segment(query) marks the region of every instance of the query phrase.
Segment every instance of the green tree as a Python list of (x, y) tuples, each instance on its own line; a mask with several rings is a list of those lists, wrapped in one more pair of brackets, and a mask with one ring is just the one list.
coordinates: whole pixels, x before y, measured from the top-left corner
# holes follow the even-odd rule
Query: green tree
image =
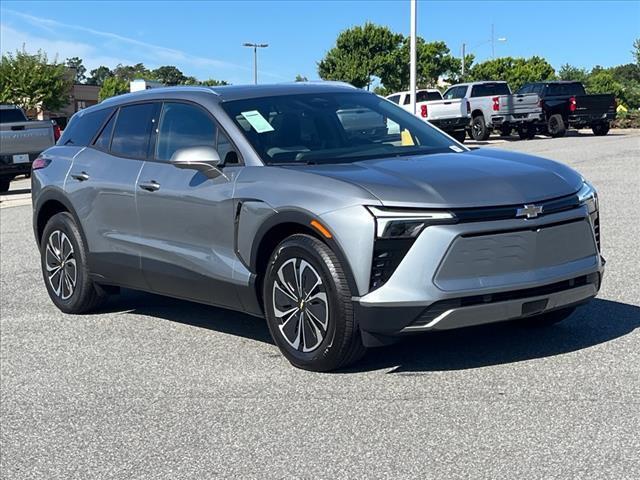
[(219, 80), (211, 78), (203, 81), (199, 81), (199, 85), (206, 86), (220, 86), (229, 85), (229, 83), (223, 80)]
[(589, 76), (589, 73), (586, 69), (573, 66), (567, 63), (560, 67), (558, 73), (558, 77), (560, 80), (577, 81), (584, 83), (586, 83)]
[(111, 97), (129, 92), (129, 84), (126, 80), (113, 76), (105, 79), (101, 88), (99, 92), (99, 100), (101, 101)]
[(0, 103), (16, 104), (26, 110), (57, 110), (69, 103), (69, 94), (71, 82), (67, 75), (67, 70), (65, 66), (56, 62), (50, 62), (44, 52), (39, 51), (35, 54), (29, 54), (23, 49), (2, 56), (0, 63)]
[(503, 57), (490, 60), (477, 64), (471, 69), (470, 74), (471, 79), (476, 81), (489, 80), (504, 80), (508, 82), (513, 91), (517, 91), (524, 83), (547, 80), (555, 78), (555, 72), (552, 66), (544, 59), (538, 56), (534, 56), (528, 59), (508, 57)]
[(171, 86), (175, 85), (184, 84), (187, 78), (177, 67), (173, 66), (162, 66), (156, 69), (155, 69), (150, 72), (151, 78), (152, 78), (166, 85), (170, 85)]
[(295, 82), (307, 82), (308, 80), (309, 79), (305, 76), (298, 74), (297, 74), (295, 78)]
[(640, 66), (640, 38), (639, 38), (634, 41), (633, 46), (632, 54), (635, 60), (636, 64)]
[(102, 86), (106, 79), (113, 76), (113, 74), (109, 68), (105, 66), (99, 66), (99, 67), (90, 71), (90, 75), (88, 78), (86, 83), (90, 85), (95, 85)]
[(114, 68), (112, 72), (114, 76), (122, 80), (129, 82), (135, 79), (151, 79), (152, 77), (151, 72), (141, 63), (133, 65), (125, 65), (119, 64)]
[(70, 57), (72, 58), (67, 58), (66, 62), (66, 66), (75, 70), (75, 74), (74, 83), (83, 83), (86, 79), (85, 72), (86, 74), (86, 69), (83, 64), (83, 60), (78, 57)]
[(357, 26), (343, 31), (339, 34), (335, 45), (318, 64), (318, 73), (321, 78), (327, 80), (338, 80), (347, 82), (359, 88), (369, 87), (374, 76), (380, 77), (383, 65), (391, 61), (391, 56), (397, 51), (403, 39), (402, 35), (394, 33), (388, 28), (367, 22), (364, 26)]

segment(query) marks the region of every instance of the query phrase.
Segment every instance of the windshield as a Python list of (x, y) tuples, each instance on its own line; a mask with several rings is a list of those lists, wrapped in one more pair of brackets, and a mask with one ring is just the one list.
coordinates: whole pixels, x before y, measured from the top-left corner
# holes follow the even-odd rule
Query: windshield
[(346, 163), (367, 159), (396, 156), (464, 151), (455, 142), (430, 125), (392, 103), (373, 94), (362, 92), (338, 92), (332, 93), (285, 95), (223, 102), (222, 106), (227, 113), (231, 117), (266, 164)]

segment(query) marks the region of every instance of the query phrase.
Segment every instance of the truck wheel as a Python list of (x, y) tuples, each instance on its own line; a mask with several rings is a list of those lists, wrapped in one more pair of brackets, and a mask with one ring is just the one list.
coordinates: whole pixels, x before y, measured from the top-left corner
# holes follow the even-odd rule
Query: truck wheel
[(9, 189), (12, 178), (0, 178), (0, 193), (4, 193), (8, 191)]
[(520, 139), (523, 140), (529, 140), (534, 138), (536, 133), (536, 129), (535, 126), (531, 125), (525, 125), (527, 124), (520, 126), (518, 129), (518, 134)]
[(283, 355), (296, 367), (314, 371), (328, 371), (344, 367), (360, 359), (365, 353), (360, 331), (352, 307), (351, 294), (342, 265), (332, 250), (323, 242), (309, 235), (296, 234), (287, 238), (277, 246), (269, 261), (263, 284), (264, 309), (270, 333)]
[(592, 125), (592, 130), (594, 135), (598, 136), (602, 136), (606, 135), (609, 131), (610, 127), (610, 125), (607, 121), (602, 123), (597, 123)]
[(456, 140), (461, 143), (464, 143), (466, 136), (466, 131), (464, 130), (460, 130), (452, 132), (450, 134), (451, 138), (452, 137)]
[(547, 128), (549, 135), (554, 138), (563, 137), (566, 133), (566, 128), (564, 120), (560, 114), (554, 114), (549, 118)]
[(500, 129), (500, 135), (504, 137), (507, 137), (511, 135), (512, 131), (513, 130), (511, 126), (502, 126)]
[(566, 319), (575, 311), (576, 307), (570, 307), (561, 309), (518, 320), (520, 324), (527, 327), (546, 327), (563, 321)]
[(484, 141), (488, 139), (490, 135), (490, 132), (486, 125), (483, 115), (478, 115), (472, 119), (471, 128), (471, 135), (474, 140), (479, 141)]

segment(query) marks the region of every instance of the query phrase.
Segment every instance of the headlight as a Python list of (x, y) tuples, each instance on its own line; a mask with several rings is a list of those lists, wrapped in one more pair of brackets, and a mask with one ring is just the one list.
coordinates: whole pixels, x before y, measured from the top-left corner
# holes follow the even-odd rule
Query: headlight
[(450, 224), (456, 221), (455, 215), (447, 211), (404, 210), (397, 210), (378, 207), (367, 207), (376, 220), (376, 234), (377, 238), (416, 238), (424, 228), (430, 225), (437, 224)]
[(598, 210), (598, 199), (597, 192), (594, 187), (590, 184), (585, 181), (577, 194), (580, 205), (587, 205), (589, 213), (592, 213)]

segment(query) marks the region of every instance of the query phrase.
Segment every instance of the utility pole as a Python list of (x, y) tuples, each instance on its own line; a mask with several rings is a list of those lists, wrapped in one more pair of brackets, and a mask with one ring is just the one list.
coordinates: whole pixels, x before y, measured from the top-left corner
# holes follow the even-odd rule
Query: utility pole
[(464, 79), (465, 73), (465, 63), (466, 49), (466, 45), (463, 41), (462, 46), (462, 62), (461, 75), (462, 79)]
[(253, 48), (254, 54), (254, 84), (258, 84), (257, 75), (258, 70), (257, 61), (257, 49), (260, 48), (264, 48), (268, 47), (268, 44), (247, 43), (243, 43), (243, 46)]
[(416, 38), (417, 32), (417, 0), (410, 0), (410, 100), (411, 110), (414, 115), (416, 114), (416, 82), (417, 74), (416, 76), (417, 64), (416, 66), (417, 56), (416, 52), (417, 46), (417, 42)]

